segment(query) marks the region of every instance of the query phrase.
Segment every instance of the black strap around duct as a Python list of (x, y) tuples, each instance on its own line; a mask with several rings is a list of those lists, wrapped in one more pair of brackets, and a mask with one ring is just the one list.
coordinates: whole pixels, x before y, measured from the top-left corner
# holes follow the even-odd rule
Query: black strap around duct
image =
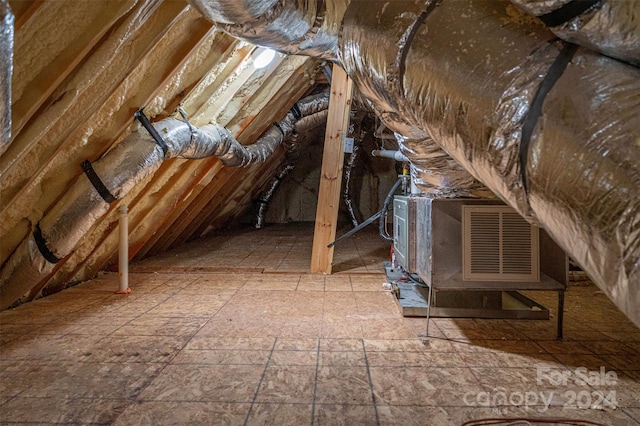
[(553, 11), (543, 15), (538, 16), (539, 19), (549, 27), (555, 27), (563, 24), (571, 20), (597, 5), (601, 3), (601, 0), (574, 0)]
[(39, 223), (37, 223), (33, 233), (34, 239), (37, 246), (42, 256), (50, 263), (54, 264), (58, 263), (61, 259), (54, 255), (49, 249), (46, 244), (46, 242), (42, 234), (42, 231)]
[(522, 129), (522, 133), (519, 152), (519, 162), (523, 185), (526, 194), (528, 192), (528, 188), (526, 167), (528, 160), (530, 142), (535, 127), (542, 113), (542, 106), (547, 95), (564, 72), (577, 50), (578, 46), (570, 43), (566, 43), (543, 79), (535, 94), (530, 107), (524, 119)]
[(284, 137), (285, 135), (286, 137), (285, 132), (281, 126), (278, 122), (273, 122), (273, 126), (275, 126), (279, 131), (282, 135)]
[(93, 168), (91, 163), (86, 159), (81, 165), (82, 169), (93, 186), (102, 198), (106, 202), (110, 204), (117, 200), (117, 199), (109, 190), (104, 184)]
[(399, 63), (399, 76), (400, 84), (404, 85), (404, 76), (406, 68), (406, 59), (410, 48), (418, 32), (429, 16), (441, 3), (444, 0), (434, 0), (429, 3), (426, 10), (422, 12), (413, 25), (401, 52)]
[(294, 103), (293, 107), (290, 110), (296, 120), (300, 120), (302, 118), (302, 114), (300, 109), (297, 103)]
[(165, 157), (168, 151), (168, 147), (162, 138), (146, 116), (143, 111), (143, 108), (142, 108), (135, 112), (134, 116), (150, 134), (154, 140), (161, 148), (163, 152)]

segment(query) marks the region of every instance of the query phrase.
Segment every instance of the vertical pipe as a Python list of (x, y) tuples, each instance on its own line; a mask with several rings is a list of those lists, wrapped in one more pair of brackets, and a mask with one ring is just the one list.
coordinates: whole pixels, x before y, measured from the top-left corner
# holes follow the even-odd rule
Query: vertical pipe
[(126, 205), (121, 205), (119, 209), (120, 216), (119, 221), (119, 290), (115, 293), (120, 294), (128, 294), (132, 292), (128, 285), (128, 209)]

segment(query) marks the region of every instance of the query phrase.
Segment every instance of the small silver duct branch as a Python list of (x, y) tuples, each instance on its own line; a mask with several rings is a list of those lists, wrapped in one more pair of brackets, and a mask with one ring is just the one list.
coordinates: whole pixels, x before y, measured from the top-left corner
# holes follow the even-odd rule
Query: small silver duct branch
[(12, 122), (11, 117), (12, 91), (13, 55), (14, 33), (14, 18), (7, 0), (0, 0), (0, 156), (6, 151), (11, 141), (11, 132)]
[(345, 162), (343, 170), (343, 179), (342, 198), (347, 210), (348, 215), (354, 228), (358, 226), (363, 216), (357, 204), (353, 200), (353, 194), (354, 173), (360, 170), (360, 175), (362, 175), (367, 167), (358, 168), (356, 164), (361, 163), (368, 158), (362, 156), (362, 151), (365, 141), (368, 137), (373, 135), (369, 130), (374, 125), (373, 120), (368, 119), (373, 116), (370, 110), (352, 109), (349, 132), (353, 137), (353, 149), (350, 155), (345, 158)]
[(259, 205), (258, 212), (256, 216), (255, 228), (260, 229), (264, 227), (267, 213), (271, 202), (282, 182), (296, 167), (296, 161), (294, 160), (285, 164), (280, 167), (261, 195), (258, 201)]
[[(230, 34), (281, 50), (319, 57), (335, 56), (387, 127), (408, 140), (434, 142), (462, 167), (530, 221), (540, 225), (576, 260), (595, 282), (631, 320), (640, 326), (640, 151), (640, 69), (593, 52), (598, 46), (575, 37), (586, 49), (575, 49), (559, 41), (539, 20), (521, 13), (508, 1), (437, 0), (427, 1), (352, 1), (343, 16), (337, 7), (316, 21), (306, 33), (287, 32), (280, 22), (298, 15), (309, 25), (310, 0), (282, 0), (264, 5), (264, 12), (251, 21), (231, 21), (221, 27)], [(637, 23), (638, 0), (613, 3), (622, 5), (610, 25), (598, 25), (597, 34), (609, 55), (637, 60), (638, 30), (625, 30), (623, 39), (611, 31), (626, 22)], [(318, 26), (340, 30), (335, 46), (327, 46), (323, 53), (303, 47)], [(200, 5), (213, 3), (206, 0), (189, 0), (215, 23), (215, 19)], [(216, 0), (217, 10), (227, 10), (237, 0)], [(315, 10), (328, 11), (335, 1), (318, 2)], [(281, 28), (282, 37), (272, 37), (275, 28)]]
[[(265, 161), (294, 130), (296, 123), (307, 120), (328, 107), (328, 93), (320, 93), (300, 100), (282, 120), (272, 126), (252, 145), (243, 146), (223, 127), (211, 124), (200, 127), (195, 127), (180, 119), (169, 117), (152, 125), (161, 136), (167, 148), (166, 154), (143, 127), (129, 135), (92, 165), (94, 172), (115, 199), (122, 199), (137, 184), (155, 173), (165, 159), (177, 157), (188, 159), (200, 159), (214, 156), (219, 157), (224, 165), (232, 167), (244, 167)], [(0, 309), (5, 309), (20, 299), (28, 292), (38, 291), (53, 270), (58, 259), (63, 259), (71, 253), (82, 238), (109, 209), (110, 204), (100, 195), (86, 176), (80, 176), (74, 184), (36, 226), (36, 231), (19, 246), (0, 271)], [(43, 243), (48, 256), (43, 255)]]
[(325, 123), (327, 118), (328, 112), (329, 92), (325, 91), (318, 99), (318, 111), (311, 115), (302, 118), (295, 124), (295, 130), (288, 139), (282, 142), (286, 154), (285, 163), (279, 167), (274, 176), (265, 189), (258, 200), (259, 206), (255, 224), (256, 229), (264, 228), (266, 215), (274, 196), (284, 179), (295, 169), (301, 149), (307, 139), (303, 136), (305, 132), (312, 130)]

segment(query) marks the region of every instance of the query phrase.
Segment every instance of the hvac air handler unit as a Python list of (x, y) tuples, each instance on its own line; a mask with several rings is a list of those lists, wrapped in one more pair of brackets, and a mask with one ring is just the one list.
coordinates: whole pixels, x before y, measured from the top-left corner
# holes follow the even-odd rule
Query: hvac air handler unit
[(425, 197), (396, 196), (394, 200), (394, 250), (396, 263), (408, 273), (419, 276), (422, 286), (412, 282), (400, 284), (400, 305), (405, 316), (489, 318), (550, 319), (548, 309), (518, 292), (525, 290), (552, 290), (558, 292), (558, 338), (562, 339), (562, 319), (564, 296), (568, 280), (568, 258), (565, 252), (542, 230), (526, 222), (518, 213), (498, 200), (458, 199), (433, 199)]

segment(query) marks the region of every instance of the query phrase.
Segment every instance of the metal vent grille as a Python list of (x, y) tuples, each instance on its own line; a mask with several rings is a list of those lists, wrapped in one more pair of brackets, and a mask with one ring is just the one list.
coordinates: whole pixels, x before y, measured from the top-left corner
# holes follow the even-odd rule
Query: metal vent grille
[(538, 236), (538, 228), (531, 225), (512, 209), (506, 206), (463, 206), (463, 280), (472, 281), (539, 281)]

